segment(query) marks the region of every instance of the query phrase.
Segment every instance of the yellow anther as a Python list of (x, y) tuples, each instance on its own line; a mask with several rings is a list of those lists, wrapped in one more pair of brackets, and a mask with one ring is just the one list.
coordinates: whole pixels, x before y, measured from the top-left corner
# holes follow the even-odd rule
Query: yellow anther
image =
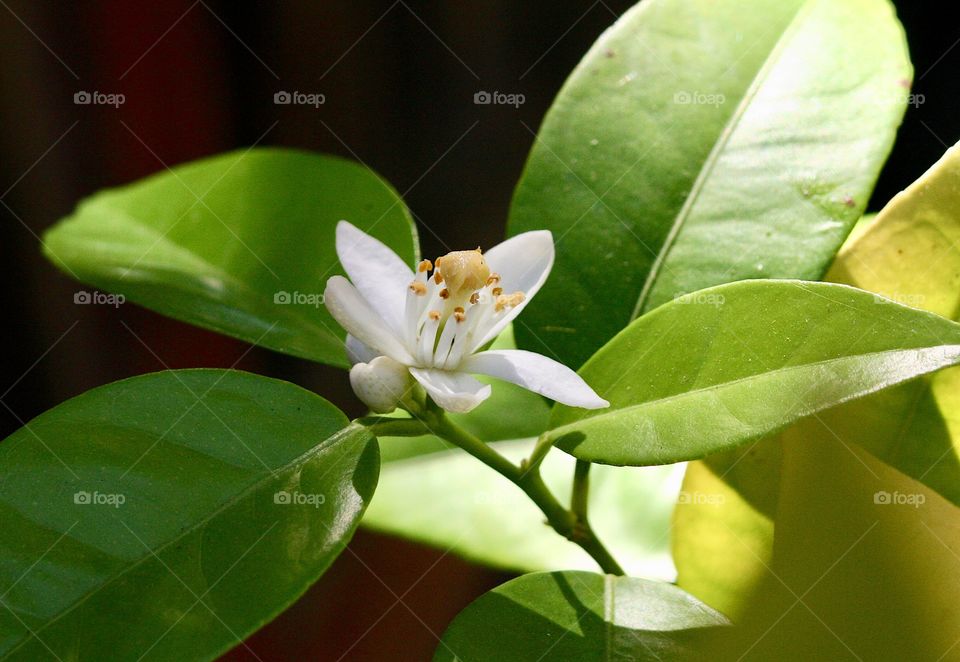
[(412, 292), (418, 296), (424, 296), (427, 292), (427, 288), (425, 283), (418, 281), (414, 281), (410, 283), (409, 288)]
[(443, 278), (442, 274), (438, 271), (435, 271), (433, 276), (435, 283), (439, 285), (439, 284), (443, 282)]
[(442, 299), (446, 299), (449, 298), (450, 294), (449, 289), (445, 288), (440, 291), (439, 295)]
[(439, 311), (433, 310), (428, 313), (429, 318), (434, 321), (438, 321), (440, 319), (441, 315)]
[(516, 306), (525, 300), (525, 296), (523, 292), (518, 291), (508, 295), (501, 295), (497, 297), (495, 308), (498, 312), (506, 308), (511, 308)]
[(464, 313), (465, 311), (464, 307), (458, 306), (454, 308), (454, 312), (457, 313)]
[(466, 317), (465, 313), (463, 312), (455, 312), (453, 316), (455, 320), (457, 323), (461, 323), (465, 321)]
[(429, 271), (433, 269), (433, 265), (431, 261), (426, 258), (419, 263), (418, 268), (418, 272), (425, 272)]
[(474, 292), (471, 296), (469, 300), (470, 304), (475, 305), (479, 302), (479, 300), (480, 296), (478, 292)]
[(500, 283), (501, 277), (498, 273), (493, 273), (486, 279), (486, 285), (490, 286), (491, 285)]
[(497, 288), (493, 288), (492, 293), (494, 297), (497, 297), (503, 294), (503, 289), (500, 287), (495, 287)]

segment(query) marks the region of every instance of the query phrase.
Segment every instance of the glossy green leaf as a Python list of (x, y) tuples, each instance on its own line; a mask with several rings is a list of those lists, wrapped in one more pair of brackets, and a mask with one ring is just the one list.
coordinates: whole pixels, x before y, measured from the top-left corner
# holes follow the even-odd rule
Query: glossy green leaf
[(903, 114), (912, 73), (901, 28), (887, 0), (646, 0), (629, 11), (598, 40), (565, 84), (543, 122), (513, 202), (509, 229), (514, 233), (546, 227), (555, 233), (558, 254), (551, 279), (525, 312), (517, 334), (521, 346), (541, 352), (546, 345), (568, 365), (580, 365), (633, 318), (684, 293), (735, 280), (764, 277), (819, 279), (855, 221), (860, 217)]
[[(673, 547), (680, 586), (733, 618), (750, 604), (752, 590), (769, 570), (767, 566), (772, 553), (780, 477), (780, 438), (776, 438), (751, 446), (747, 461), (739, 461), (743, 454), (708, 458), (709, 467), (691, 464), (684, 481), (684, 491), (724, 494), (723, 504), (688, 503), (675, 511)], [(960, 315), (960, 180), (960, 148), (954, 147), (915, 183), (894, 198), (875, 219), (864, 222), (843, 247), (827, 278), (875, 292), (900, 302), (954, 319)], [(826, 411), (787, 430), (788, 435), (867, 448), (879, 458), (936, 491), (955, 504), (960, 503), (960, 370), (952, 368)]]
[(960, 325), (939, 316), (900, 305), (882, 297), (841, 285), (792, 281), (746, 281), (704, 290), (667, 304), (634, 322), (593, 357), (579, 373), (612, 406), (593, 411), (557, 406), (551, 418), (550, 436), (563, 449), (582, 459), (611, 464), (649, 465), (696, 459), (773, 434), (805, 416), (960, 362)]
[(180, 166), (126, 186), (101, 192), (83, 201), (73, 214), (54, 226), (44, 237), (45, 254), (65, 272), (100, 289), (125, 295), (128, 299), (169, 316), (292, 355), (336, 365), (348, 365), (342, 342), (344, 333), (321, 304), (326, 278), (342, 272), (334, 248), (335, 224), (343, 218), (378, 237), (412, 265), (417, 256), (417, 242), (410, 214), (394, 190), (375, 174), (360, 165), (334, 157), (272, 148), (229, 153)]
[(0, 658), (7, 660), (129, 660), (212, 659), (263, 625), (304, 592), (329, 567), (351, 536), (377, 482), (378, 454), (374, 439), (322, 398), (291, 384), (236, 371), (190, 370), (148, 374), (95, 389), (46, 412), (0, 444), (0, 606)]
[[(840, 254), (826, 277), (832, 281), (850, 284), (912, 307), (930, 311), (957, 321), (960, 317), (960, 147), (952, 148), (916, 182), (895, 197), (856, 241), (850, 242)], [(827, 412), (801, 427), (801, 434), (838, 436), (845, 443), (856, 443), (892, 466), (935, 490), (954, 503), (960, 505), (960, 370), (951, 369)]]
[[(544, 516), (522, 491), (490, 468), (458, 449), (449, 449), (435, 436), (417, 439), (381, 438), (384, 460), (377, 492), (363, 520), (363, 526), (423, 542), (487, 565), (518, 571), (573, 569), (596, 570), (596, 563), (578, 546), (566, 540), (544, 524)], [(591, 474), (591, 525), (623, 567), (632, 574), (672, 581), (676, 576), (669, 552), (670, 515), (677, 498), (683, 466), (631, 468), (597, 467)], [(542, 466), (545, 481), (557, 497), (566, 502), (571, 490), (574, 461), (568, 454), (551, 452)], [(493, 447), (516, 463), (530, 454), (534, 439), (494, 443)]]
[(551, 661), (604, 662), (611, 660), (703, 660), (709, 658), (702, 645), (714, 631), (729, 624), (725, 617), (670, 584), (639, 579), (570, 571), (528, 574), (506, 583), (482, 596), (460, 613), (444, 634), (433, 662), (488, 662), (493, 659), (514, 662), (547, 662)]

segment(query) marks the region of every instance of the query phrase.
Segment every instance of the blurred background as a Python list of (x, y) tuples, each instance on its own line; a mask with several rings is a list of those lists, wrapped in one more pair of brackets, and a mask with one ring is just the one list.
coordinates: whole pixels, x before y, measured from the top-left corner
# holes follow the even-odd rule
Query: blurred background
[[(628, 0), (568, 2), (486, 0), (451, 3), (358, 0), (231, 2), (212, 0), (102, 1), (0, 0), (0, 295), (3, 348), (0, 363), (0, 439), (45, 410), (88, 389), (129, 376), (167, 368), (234, 367), (286, 379), (322, 393), (353, 416), (362, 413), (342, 372), (268, 352), (164, 318), (135, 306), (74, 305), (74, 293), (84, 288), (56, 271), (39, 253), (39, 235), (84, 197), (101, 188), (119, 185), (192, 159), (243, 146), (280, 145), (338, 154), (368, 164), (401, 191), (418, 221), (424, 256), (442, 255), (445, 246), (489, 246), (502, 239), (511, 194), (544, 113), (570, 70), (604, 29), (634, 3)], [(293, 607), (224, 659), (425, 660), (450, 619), (476, 596), (509, 578), (437, 551), (361, 530), (327, 575)], [(960, 137), (960, 97), (956, 92), (960, 37), (949, 3), (896, 1), (915, 65), (914, 101), (870, 206), (873, 211), (916, 178)], [(474, 105), (474, 93), (493, 90), (526, 97), (521, 106)], [(324, 105), (276, 105), (278, 91), (325, 95)], [(120, 106), (76, 104), (76, 93), (124, 94)]]

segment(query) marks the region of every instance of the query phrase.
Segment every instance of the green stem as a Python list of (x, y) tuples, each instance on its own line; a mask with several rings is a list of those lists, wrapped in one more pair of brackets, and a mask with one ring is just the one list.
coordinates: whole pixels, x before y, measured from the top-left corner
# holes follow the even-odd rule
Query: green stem
[(577, 459), (575, 467), (571, 499), (571, 511), (575, 516), (579, 525), (588, 532), (586, 539), (591, 548), (586, 550), (596, 559), (605, 558), (605, 563), (617, 568), (620, 572), (608, 571), (612, 574), (625, 574), (615, 560), (601, 543), (593, 531), (588, 519), (589, 474), (592, 463)]
[(429, 434), (430, 430), (421, 420), (414, 418), (395, 418), (379, 416), (368, 416), (357, 419), (355, 422), (367, 427), (377, 436), (413, 437)]
[(571, 511), (583, 522), (587, 521), (589, 486), (589, 474), (591, 463), (578, 459), (576, 462), (573, 483), (571, 498)]
[[(577, 544), (593, 558), (605, 573), (623, 575), (624, 571), (597, 537), (583, 516), (575, 511), (564, 508), (545, 484), (539, 469), (542, 454), (534, 465), (526, 461), (519, 467), (482, 441), (453, 423), (442, 412), (430, 411), (423, 421), (434, 434), (454, 444), (492, 468), (522, 489), (527, 496), (538, 506), (546, 517), (548, 524), (559, 534)], [(585, 516), (586, 504), (586, 484), (583, 490), (583, 508)], [(581, 469), (585, 478), (587, 471)]]
[(461, 428), (454, 423), (441, 412), (437, 414), (428, 415), (427, 425), (434, 434), (452, 443), (489, 466), (516, 484), (522, 477), (521, 469), (488, 445)]

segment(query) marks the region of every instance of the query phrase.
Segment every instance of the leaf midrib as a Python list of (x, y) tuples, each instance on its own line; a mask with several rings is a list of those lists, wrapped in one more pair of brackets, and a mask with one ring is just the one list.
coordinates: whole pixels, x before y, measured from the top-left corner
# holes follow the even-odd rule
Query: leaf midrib
[(818, 0), (808, 0), (799, 7), (761, 67), (760, 67), (731, 116), (724, 125), (717, 140), (700, 169), (689, 194), (675, 217), (667, 236), (647, 274), (636, 304), (630, 318), (631, 322), (642, 314), (666, 260), (691, 214), (716, 165), (761, 86), (766, 80), (779, 61), (787, 44), (798, 29), (803, 16)]
[(650, 400), (579, 419), (551, 429), (547, 434), (555, 439), (583, 424), (631, 413), (635, 410), (696, 396), (717, 390), (729, 388), (740, 384), (797, 371), (832, 365), (852, 360), (860, 360), (904, 353), (910, 353), (941, 348), (944, 349), (953, 348), (960, 352), (960, 344), (944, 344), (905, 349), (896, 349), (856, 354), (792, 366), (786, 366), (750, 375), (736, 379), (678, 393), (662, 398)]

